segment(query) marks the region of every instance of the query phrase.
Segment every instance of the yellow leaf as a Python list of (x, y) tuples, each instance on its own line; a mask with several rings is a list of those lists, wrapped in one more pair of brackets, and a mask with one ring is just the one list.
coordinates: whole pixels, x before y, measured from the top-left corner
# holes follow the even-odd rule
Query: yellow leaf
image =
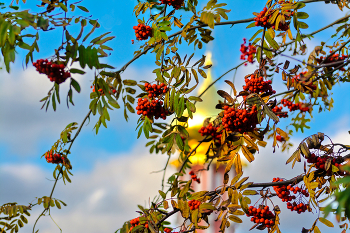
[(291, 40), (293, 40), (293, 37), (290, 29), (288, 29), (287, 32), (290, 39)]
[(241, 173), (239, 173), (233, 178), (231, 182), (231, 186), (235, 184), (241, 177), (243, 175), (242, 171)]
[(235, 159), (235, 166), (236, 172), (237, 174), (242, 173), (242, 165), (241, 161), (240, 156), (238, 153)]
[(258, 151), (259, 151), (259, 148), (253, 141), (249, 136), (244, 134), (244, 140), (248, 146), (252, 147)]
[(324, 218), (320, 217), (319, 220), (321, 222), (327, 226), (330, 227), (334, 227), (333, 223), (328, 220)]
[(225, 173), (228, 173), (230, 171), (234, 161), (234, 159), (231, 159), (228, 163), (225, 169)]
[(309, 188), (312, 189), (314, 189), (318, 187), (318, 183), (317, 182), (313, 182), (309, 184)]
[(259, 193), (255, 190), (245, 190), (245, 192), (244, 190), (242, 194), (245, 195), (255, 195)]
[(271, 28), (269, 28), (268, 31), (269, 34), (272, 39), (274, 39), (275, 35), (275, 33), (273, 29)]
[(314, 229), (314, 233), (321, 233), (321, 232), (317, 226), (315, 226)]
[(282, 16), (279, 14), (276, 20), (275, 25), (275, 30), (278, 30), (278, 27), (281, 20)]
[(251, 163), (253, 160), (254, 162), (254, 157), (253, 155), (246, 146), (244, 146), (243, 144), (242, 149), (243, 154), (247, 160)]
[(263, 146), (261, 147), (265, 147), (267, 144), (267, 142), (263, 141), (258, 141), (258, 145)]
[(242, 220), (236, 216), (234, 215), (230, 215), (229, 218), (231, 221), (238, 223), (242, 223)]
[(174, 24), (180, 28), (184, 27), (183, 26), (183, 25), (180, 20), (175, 17), (174, 18)]
[(169, 207), (168, 202), (165, 200), (163, 203), (164, 209), (168, 209)]

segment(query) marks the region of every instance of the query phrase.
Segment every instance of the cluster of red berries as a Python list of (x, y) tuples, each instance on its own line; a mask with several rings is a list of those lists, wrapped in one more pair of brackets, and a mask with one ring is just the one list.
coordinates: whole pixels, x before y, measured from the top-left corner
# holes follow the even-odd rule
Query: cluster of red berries
[(197, 177), (197, 175), (195, 175), (193, 171), (190, 171), (189, 174), (191, 175), (191, 179), (199, 183), (200, 183), (200, 178)]
[(246, 85), (244, 86), (243, 87), (244, 90), (253, 93), (257, 93), (257, 94), (261, 93), (265, 93), (267, 95), (271, 95), (276, 93), (276, 91), (272, 89), (271, 83), (273, 82), (271, 80), (265, 81), (264, 80), (262, 76), (258, 77), (254, 77), (256, 76), (252, 74), (250, 77), (251, 78), (246, 78), (245, 81)]
[[(306, 211), (308, 209), (309, 205), (301, 202), (298, 204), (296, 204), (295, 200), (292, 204), (291, 202), (292, 200), (297, 198), (296, 196), (292, 195), (292, 193), (297, 194), (299, 193), (300, 200), (301, 198), (300, 194), (306, 196), (304, 197), (309, 197), (309, 194), (306, 189), (303, 189), (299, 187), (298, 186), (294, 187), (290, 185), (287, 186), (285, 185), (281, 186), (273, 186), (274, 189), (277, 195), (283, 202), (287, 202), (287, 208), (291, 210), (292, 211), (297, 211), (298, 213), (299, 214)], [(282, 178), (273, 178), (273, 182), (279, 182), (284, 181)]]
[(245, 109), (237, 109), (233, 107), (225, 106), (224, 107), (224, 115), (222, 119), (222, 123), (226, 130), (229, 131), (242, 133), (245, 132), (251, 132), (255, 129), (257, 124), (258, 124), (257, 113), (257, 108), (255, 105), (248, 111)]
[[(244, 42), (241, 46), (240, 50), (242, 54), (241, 53), (240, 59), (242, 60), (246, 60), (251, 63), (253, 63), (254, 54), (256, 53), (256, 47), (250, 43), (249, 44), (248, 46), (244, 45), (246, 44), (246, 40), (247, 39), (243, 38)], [(244, 64), (247, 65), (247, 63)], [(247, 56), (247, 60), (246, 58)]]
[(198, 209), (201, 203), (200, 201), (196, 200), (191, 200), (189, 201), (188, 202), (189, 206), (191, 210), (193, 210)]
[(136, 107), (137, 113), (138, 115), (142, 115), (146, 116), (151, 119), (153, 117), (155, 117), (155, 119), (161, 118), (165, 120), (167, 115), (169, 115), (169, 111), (165, 109), (163, 105), (163, 101), (156, 99), (151, 100), (151, 103), (147, 98), (141, 99), (143, 98), (139, 98), (138, 101), (138, 106)]
[(301, 107), (304, 105), (301, 103), (295, 103), (295, 104), (290, 101), (286, 99), (282, 99), (281, 102), (285, 108), (287, 105), (290, 112), (291, 111), (300, 110), (301, 112), (305, 112), (309, 110), (309, 107)]
[[(323, 64), (331, 63), (333, 62), (342, 61), (346, 59), (347, 57), (348, 59), (348, 55), (344, 55), (344, 53), (341, 57), (339, 54), (334, 54), (330, 57), (325, 57), (321, 56), (320, 58), (316, 58), (316, 59), (319, 64), (323, 62)], [(336, 67), (342, 64), (336, 64), (329, 67)], [(343, 67), (338, 70), (345, 71), (344, 67)], [(332, 51), (329, 52), (332, 53)]]
[(168, 91), (168, 87), (163, 83), (162, 83), (159, 85), (155, 84), (151, 85), (150, 83), (145, 83), (144, 86), (145, 86), (145, 90), (149, 93), (148, 96), (150, 98), (156, 97), (162, 94), (164, 94)]
[[(98, 92), (102, 95), (105, 95), (102, 88), (98, 89), (97, 92)], [(92, 92), (93, 92), (97, 91), (95, 90), (95, 86), (90, 86), (90, 88), (93, 88)], [(112, 91), (114, 95), (117, 91), (115, 89), (112, 90)], [(111, 92), (108, 93), (111, 94)]]
[[(292, 203), (288, 202), (287, 204), (287, 208), (291, 210), (292, 211), (297, 211), (298, 214), (302, 213), (309, 209), (309, 204), (299, 203), (298, 205), (295, 201)], [(309, 211), (311, 211), (310, 209)]]
[[(169, 228), (165, 228), (164, 231), (166, 233), (172, 233), (170, 232), (173, 231)], [(179, 233), (177, 232), (172, 232), (173, 233)]]
[[(290, 185), (286, 186), (287, 185), (283, 185), (281, 186), (273, 186), (274, 189), (278, 197), (284, 202), (290, 201), (296, 198), (295, 196), (291, 195), (291, 193), (298, 194), (296, 193), (300, 193), (302, 194), (306, 197), (310, 196), (309, 195), (306, 189), (303, 189), (299, 187), (298, 186), (294, 187)], [(273, 182), (280, 182), (285, 181), (281, 178), (273, 178)]]
[[(305, 86), (305, 81), (300, 81), (300, 76), (303, 75), (304, 75), (308, 72), (306, 71), (302, 72), (301, 72), (293, 77), (292, 79), (292, 83), (296, 82), (294, 83), (296, 83), (300, 82), (304, 84)], [(307, 85), (306, 86), (313, 90), (316, 90), (317, 86), (311, 83)]]
[(219, 134), (217, 131), (219, 127), (214, 127), (212, 123), (209, 124), (209, 125), (205, 127), (204, 126), (197, 132), (201, 133), (202, 136), (211, 136), (214, 141), (215, 144), (217, 145), (221, 145), (221, 137), (222, 133), (220, 132)]
[(284, 142), (285, 140), (285, 138), (280, 135), (276, 135), (276, 140), (280, 142)]
[[(271, 11), (268, 14), (267, 11), (268, 10), (265, 6), (264, 9), (254, 18), (255, 24), (255, 26), (260, 26), (268, 28), (273, 27), (271, 28), (275, 29), (275, 25), (273, 22), (272, 24), (268, 22), (271, 16), (272, 16)], [(288, 22), (282, 23), (280, 22), (278, 26), (278, 30), (285, 31), (287, 31), (289, 28), (289, 24)], [(290, 20), (291, 16), (295, 13), (289, 10), (286, 10), (284, 15), (283, 13), (283, 17), (284, 16), (286, 20)], [(281, 14), (280, 12), (276, 18), (279, 16), (281, 16)]]
[(269, 210), (269, 206), (259, 206), (259, 208), (255, 208), (254, 206), (249, 206), (247, 215), (248, 217), (252, 216), (251, 221), (258, 224), (260, 223), (262, 226), (263, 227), (271, 228), (275, 223), (274, 218), (275, 220), (275, 215)]
[(150, 26), (145, 26), (147, 25), (141, 24), (139, 23), (138, 25), (133, 27), (133, 28), (135, 31), (136, 38), (139, 40), (147, 40), (149, 36), (150, 38), (152, 35), (152, 30)]
[(148, 228), (148, 223), (147, 221), (141, 224), (140, 224), (140, 220), (138, 216), (137, 218), (130, 220), (131, 228), (130, 226), (130, 231), (135, 227), (139, 225), (143, 225), (145, 228)]
[[(319, 169), (326, 171), (328, 175), (332, 174), (332, 165), (333, 165), (338, 168), (342, 165), (338, 163), (337, 159), (329, 155), (317, 156), (313, 153), (308, 157), (307, 162), (310, 163), (314, 163), (316, 168)], [(327, 171), (325, 165), (325, 164), (328, 159), (331, 159), (331, 167), (330, 165)], [(337, 174), (340, 175), (345, 175), (345, 172), (343, 171), (338, 171)]]
[(275, 106), (272, 110), (278, 117), (282, 118), (286, 118), (288, 117), (288, 113), (286, 112), (282, 112), (282, 106)]
[(170, 6), (173, 6), (176, 10), (180, 8), (183, 4), (184, 0), (160, 0), (162, 4), (166, 4)]
[(52, 150), (45, 153), (45, 158), (48, 163), (58, 164), (63, 162), (63, 158), (62, 158), (61, 154), (55, 153), (52, 152)]
[(272, 24), (268, 23), (268, 21), (271, 16), (272, 15), (266, 15), (267, 9), (267, 7), (264, 7), (262, 11), (254, 18), (255, 24), (255, 26), (260, 26), (264, 27), (269, 28), (272, 26), (270, 25)]
[(47, 59), (40, 59), (33, 63), (33, 65), (40, 74), (46, 74), (50, 80), (51, 82), (55, 82), (58, 84), (63, 83), (67, 78), (71, 76), (70, 72), (66, 71), (64, 71), (65, 65), (63, 64), (59, 64), (52, 61), (48, 61)]

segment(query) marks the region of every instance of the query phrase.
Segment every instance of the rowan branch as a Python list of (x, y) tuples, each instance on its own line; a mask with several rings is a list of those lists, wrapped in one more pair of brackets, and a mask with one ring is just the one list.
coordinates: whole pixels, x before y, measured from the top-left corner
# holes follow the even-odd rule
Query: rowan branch
[[(120, 70), (116, 71), (116, 73), (119, 73), (125, 71), (126, 68), (133, 62), (145, 54), (151, 49), (155, 47), (162, 42), (158, 42), (144, 49), (145, 50), (141, 52), (124, 65)], [(250, 18), (248, 19), (239, 20), (233, 21), (229, 21), (217, 23), (213, 24), (216, 26), (223, 25), (233, 25), (237, 24), (250, 22), (254, 20), (254, 18)], [(199, 28), (207, 27), (209, 25), (207, 24), (200, 24), (202, 25), (194, 26), (193, 26), (187, 29), (187, 31), (193, 30)], [(180, 34), (185, 30), (183, 29), (178, 32), (174, 33), (167, 37), (169, 38), (169, 39), (176, 36)]]
[[(70, 143), (70, 145), (67, 151), (66, 155), (67, 157), (73, 144), (78, 135), (79, 135), (84, 124), (89, 117), (92, 112), (92, 110), (90, 110), (84, 119), (81, 124)], [(63, 166), (62, 166), (58, 174), (56, 179), (55, 180), (53, 187), (51, 191), (50, 198), (51, 199), (56, 186), (58, 179), (59, 181), (59, 176), (61, 175), (63, 170)], [(44, 214), (50, 207), (49, 205), (49, 207), (44, 209), (44, 210), (39, 216), (36, 220), (36, 221), (33, 228), (33, 233), (34, 233), (36, 224), (40, 218), (40, 217), (44, 215)]]

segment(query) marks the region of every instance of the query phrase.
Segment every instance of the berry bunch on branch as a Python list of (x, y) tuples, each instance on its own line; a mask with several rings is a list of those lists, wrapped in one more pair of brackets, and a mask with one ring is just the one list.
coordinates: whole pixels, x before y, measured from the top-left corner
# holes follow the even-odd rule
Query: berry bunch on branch
[[(253, 58), (254, 60), (254, 56), (256, 53), (256, 47), (250, 43), (249, 42), (248, 46), (244, 45), (246, 44), (246, 40), (247, 39), (243, 38), (244, 42), (245, 43), (241, 44), (240, 52), (242, 53), (240, 57), (241, 60), (246, 60), (250, 63), (252, 64), (254, 63)], [(247, 63), (244, 64), (247, 65)]]
[(48, 163), (58, 164), (63, 162), (63, 158), (61, 154), (57, 153), (55, 153), (51, 150), (45, 153), (45, 158)]
[(203, 126), (198, 132), (202, 135), (200, 136), (211, 136), (213, 141), (215, 145), (220, 146), (221, 144), (221, 138), (222, 134), (221, 132), (217, 132), (220, 127), (218, 126), (213, 126), (213, 123), (209, 123), (207, 126)]
[(343, 160), (342, 158), (337, 158), (326, 154), (318, 156), (313, 153), (307, 158), (307, 162), (313, 164), (315, 164), (314, 165), (316, 169), (320, 169), (326, 172), (327, 175), (335, 174), (341, 176), (345, 175), (346, 174), (345, 171), (340, 171), (340, 169), (339, 169)]
[[(105, 95), (102, 88), (99, 88), (97, 91), (99, 94), (104, 96)], [(92, 92), (96, 92), (96, 90), (95, 85), (89, 87), (92, 88)], [(118, 91), (116, 90), (112, 87), (109, 88), (112, 89), (112, 93), (114, 94)], [(111, 94), (110, 90), (109, 93), (110, 94)]]
[(226, 105), (225, 107), (224, 105), (224, 115), (222, 119), (222, 123), (227, 132), (237, 132), (242, 133), (247, 132), (251, 132), (255, 129), (257, 124), (258, 124), (257, 112), (257, 108), (255, 105), (250, 108), (246, 109), (241, 109), (237, 108), (234, 106), (231, 107)]
[(270, 80), (264, 81), (264, 78), (256, 73), (257, 74), (254, 74), (246, 76), (245, 80), (245, 84), (243, 87), (244, 90), (249, 92), (250, 93), (254, 93), (258, 94), (262, 93), (266, 96), (271, 95), (276, 93), (276, 91), (272, 89), (272, 85), (271, 87), (272, 81)]
[[(288, 113), (287, 112), (283, 112), (282, 110), (282, 106), (275, 106), (272, 110), (278, 117), (282, 118), (286, 118), (288, 117)], [(279, 134), (278, 136), (280, 136)]]
[(300, 112), (305, 112), (309, 111), (309, 107), (305, 106), (305, 104), (298, 102), (300, 103), (294, 103), (286, 99), (282, 99), (281, 101), (281, 105), (282, 103), (284, 107), (288, 107), (288, 108), (290, 112), (298, 110), (300, 110)]
[[(283, 202), (287, 202), (287, 208), (291, 210), (292, 211), (297, 211), (298, 213), (299, 214), (308, 210), (311, 212), (309, 205), (304, 203), (303, 196), (308, 197), (309, 197), (309, 194), (306, 189), (301, 188), (296, 185), (283, 185), (281, 186), (273, 186), (273, 188), (277, 195)], [(285, 180), (281, 178), (273, 178), (273, 182), (280, 182)], [(292, 203), (291, 202), (292, 200), (296, 200)], [(292, 193), (293, 193), (298, 195), (292, 195)]]
[(150, 83), (145, 83), (143, 88), (146, 92), (147, 94), (147, 98), (139, 98), (137, 108), (136, 106), (137, 114), (140, 115), (146, 116), (150, 119), (154, 118), (156, 119), (161, 118), (165, 120), (166, 118), (170, 113), (164, 106), (164, 96), (169, 89), (164, 83), (151, 85)]
[(148, 227), (148, 221), (146, 221), (146, 218), (142, 217), (139, 217), (135, 218), (131, 220), (130, 219), (131, 228), (130, 226), (130, 231), (134, 230), (132, 229), (138, 226), (141, 226), (145, 228), (146, 229), (148, 229), (149, 225)]
[(184, 1), (185, 0), (160, 0), (162, 4), (165, 4), (171, 6), (177, 10), (183, 5)]
[(45, 74), (47, 75), (51, 82), (55, 82), (58, 84), (65, 82), (65, 80), (71, 76), (70, 72), (69, 71), (65, 71), (65, 66), (63, 63), (51, 61), (48, 61), (48, 59), (40, 59), (33, 63), (33, 65), (40, 74)]
[(189, 203), (188, 204), (191, 210), (193, 210), (198, 209), (201, 203), (200, 201), (196, 200), (191, 200), (187, 202)]
[[(344, 55), (341, 55), (336, 53), (331, 56), (324, 56), (326, 57), (321, 56), (318, 58), (316, 58), (317, 63), (320, 64), (328, 64), (337, 62), (342, 61), (343, 61), (348, 58), (348, 55), (342, 54)], [(337, 63), (335, 64), (327, 66), (329, 67), (333, 67), (333, 68), (341, 65), (341, 63)], [(343, 67), (338, 70), (342, 71), (345, 71), (345, 68)], [(329, 52), (332, 53), (332, 51)]]
[(257, 208), (253, 206), (249, 206), (248, 211), (246, 214), (247, 217), (251, 217), (250, 221), (256, 224), (255, 226), (259, 229), (262, 230), (266, 228), (270, 228), (275, 225), (275, 215), (269, 208), (269, 206), (261, 205), (260, 204), (258, 208)]
[(259, 13), (253, 13), (256, 17), (254, 18), (255, 24), (255, 26), (259, 26), (264, 27), (268, 29), (271, 28), (275, 30), (286, 31), (289, 29), (289, 26), (291, 18), (294, 14), (294, 11), (290, 10), (291, 9), (282, 10), (283, 6), (283, 4), (287, 4), (288, 6), (289, 2), (287, 1), (279, 1), (278, 4), (273, 5), (278, 7), (274, 9), (270, 8), (272, 9), (267, 10), (269, 9), (265, 6), (262, 11)]
[(191, 179), (199, 183), (200, 183), (200, 178), (198, 178), (196, 174), (195, 175), (194, 171), (190, 171), (189, 174), (190, 176), (191, 174)]
[(139, 23), (138, 25), (133, 27), (133, 28), (135, 31), (136, 38), (139, 40), (146, 40), (150, 37), (152, 37), (152, 28), (149, 26), (147, 26), (144, 24)]
[(163, 83), (159, 84), (161, 85), (154, 84), (152, 85), (148, 83), (145, 83), (145, 92), (146, 90), (149, 94), (148, 95), (149, 98), (154, 98), (160, 95), (164, 94), (168, 91), (168, 87)]

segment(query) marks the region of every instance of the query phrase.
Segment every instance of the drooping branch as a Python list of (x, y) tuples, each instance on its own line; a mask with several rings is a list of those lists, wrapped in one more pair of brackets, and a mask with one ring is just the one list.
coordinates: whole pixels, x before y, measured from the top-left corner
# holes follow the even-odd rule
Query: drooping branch
[[(92, 110), (90, 110), (82, 122), (80, 126), (74, 136), (72, 140), (70, 140), (70, 145), (67, 151), (66, 155), (67, 157), (73, 144), (75, 140), (80, 133), (82, 128), (92, 112)], [(50, 198), (51, 200), (54, 191), (56, 187), (56, 185), (59, 179), (59, 177), (62, 173), (63, 169), (63, 166), (62, 166), (55, 180), (53, 187), (51, 191), (49, 199)], [(35, 232), (35, 228), (36, 224), (41, 217), (41, 216), (45, 216), (44, 215), (50, 207), (46, 208), (45, 208), (41, 214), (40, 214), (36, 220), (36, 221), (33, 227), (33, 233)]]

